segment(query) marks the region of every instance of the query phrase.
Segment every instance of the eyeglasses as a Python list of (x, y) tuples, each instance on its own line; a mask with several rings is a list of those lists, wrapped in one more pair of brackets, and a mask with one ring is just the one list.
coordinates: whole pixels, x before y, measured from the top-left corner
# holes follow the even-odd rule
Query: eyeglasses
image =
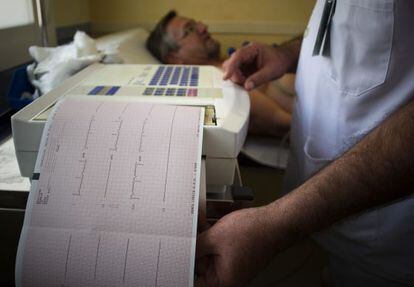
[(179, 41), (187, 37), (191, 34), (197, 31), (197, 28), (198, 22), (195, 22), (194, 20), (187, 22), (183, 30), (182, 36), (178, 39)]

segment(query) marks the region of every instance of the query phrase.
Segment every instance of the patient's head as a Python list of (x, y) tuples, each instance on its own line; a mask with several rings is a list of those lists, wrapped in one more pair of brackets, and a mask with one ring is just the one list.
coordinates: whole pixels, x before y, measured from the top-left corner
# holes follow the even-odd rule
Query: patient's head
[(209, 33), (206, 25), (201, 22), (177, 15), (176, 11), (170, 11), (164, 16), (151, 33), (147, 41), (147, 48), (157, 59), (164, 63), (171, 64), (206, 64), (219, 59), (220, 50), (220, 46), (219, 42), (212, 38)]

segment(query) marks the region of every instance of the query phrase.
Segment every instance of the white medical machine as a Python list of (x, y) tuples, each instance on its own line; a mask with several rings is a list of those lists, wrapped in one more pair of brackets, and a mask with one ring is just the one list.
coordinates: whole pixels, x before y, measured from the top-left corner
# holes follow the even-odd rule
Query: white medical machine
[[(230, 192), (229, 186), (241, 186), (240, 174), (238, 169), (237, 158), (245, 140), (247, 134), (250, 105), (249, 97), (246, 91), (240, 87), (230, 82), (222, 80), (222, 72), (217, 68), (210, 66), (152, 65), (112, 65), (94, 64), (69, 79), (57, 88), (44, 95), (17, 113), (12, 118), (12, 129), (17, 158), (21, 174), (25, 177), (32, 177), (43, 129), (49, 114), (56, 102), (63, 97), (82, 97), (86, 100), (119, 101), (133, 101), (166, 104), (200, 106), (205, 108), (205, 118), (203, 144), (204, 170), (204, 184), (208, 194), (212, 195), (212, 200), (230, 200), (232, 192), (236, 195), (240, 190)], [(242, 193), (241, 198), (246, 199)]]

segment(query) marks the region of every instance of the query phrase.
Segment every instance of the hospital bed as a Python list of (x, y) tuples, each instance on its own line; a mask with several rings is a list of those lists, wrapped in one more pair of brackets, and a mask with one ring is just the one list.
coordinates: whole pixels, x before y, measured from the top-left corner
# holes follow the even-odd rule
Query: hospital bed
[[(231, 128), (226, 132), (228, 141), (231, 145), (216, 144), (224, 133), (214, 133), (210, 131), (216, 129), (218, 124), (205, 127), (206, 140), (204, 144), (203, 160), (202, 191), (210, 193), (210, 203), (207, 209), (210, 217), (214, 220), (234, 209), (249, 206), (252, 195), (249, 191), (241, 189), (242, 182), (237, 160), (237, 156), (242, 149), (246, 138), (249, 108), (247, 94), (241, 89), (233, 85), (226, 88), (230, 92), (231, 98), (220, 101), (214, 100), (209, 102), (201, 100), (199, 105), (214, 107), (213, 116), (209, 117), (210, 121), (219, 119), (218, 126), (223, 127), (224, 118), (223, 114), (235, 116), (236, 120), (227, 121), (227, 124), (231, 122)], [(52, 92), (42, 97), (35, 103), (27, 107), (13, 117), (13, 128), (15, 145), (21, 174), (26, 177), (31, 177), (42, 130), (49, 111), (59, 96), (66, 93), (74, 87), (78, 87), (78, 94), (89, 93), (94, 87), (108, 83), (96, 81), (86, 86), (82, 80), (89, 77), (93, 78), (93, 74), (106, 69), (104, 65), (95, 65), (86, 69)], [(148, 31), (139, 28), (103, 36), (97, 40), (98, 49), (104, 51), (108, 54), (115, 54), (122, 59), (127, 69), (135, 64), (140, 64), (144, 67), (153, 67), (155, 73), (160, 66), (150, 66), (161, 64), (145, 49), (145, 41), (148, 35)], [(203, 67), (211, 72), (217, 80), (222, 76), (219, 71), (211, 67)], [(117, 65), (107, 69), (125, 69)], [(111, 86), (122, 86), (122, 84), (114, 82)], [(222, 109), (223, 105), (231, 108)]]
[[(201, 189), (207, 192), (207, 215), (209, 219), (214, 220), (235, 209), (247, 205), (253, 194), (247, 189), (243, 189), (237, 161), (237, 157), (244, 143), (247, 133), (250, 106), (248, 94), (241, 87), (222, 80), (222, 72), (217, 68), (209, 66), (181, 66), (161, 65), (145, 48), (146, 31), (139, 28), (103, 37), (97, 40), (97, 48), (109, 55), (113, 54), (122, 59), (124, 63), (111, 65), (95, 64), (88, 67), (63, 83), (59, 87), (44, 95), (12, 117), (13, 136), (21, 174), (26, 177), (32, 176), (42, 132), (49, 113), (58, 99), (62, 97), (102, 96), (102, 100), (121, 100), (169, 104), (200, 106), (205, 108), (205, 120), (203, 150), (206, 185)], [(193, 79), (197, 79), (197, 84), (192, 83)]]

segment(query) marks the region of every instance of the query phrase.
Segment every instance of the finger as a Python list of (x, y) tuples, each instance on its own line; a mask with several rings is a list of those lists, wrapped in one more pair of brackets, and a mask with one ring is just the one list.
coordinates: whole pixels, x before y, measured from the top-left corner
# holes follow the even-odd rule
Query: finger
[(231, 76), (230, 80), (235, 83), (239, 85), (243, 85), (245, 83), (246, 79), (246, 77), (242, 74), (243, 73), (239, 70), (237, 71)]
[(198, 221), (198, 233), (200, 233), (210, 228), (211, 226), (207, 221), (206, 214), (206, 210), (201, 208), (200, 208), (199, 212)]
[(209, 229), (212, 226), (205, 220), (200, 220), (198, 224), (198, 232), (201, 233)]
[(266, 83), (270, 80), (270, 76), (272, 72), (270, 68), (264, 67), (264, 68), (258, 71), (247, 78), (244, 85), (245, 89), (249, 91), (265, 83)]
[(209, 256), (209, 261), (204, 273), (202, 274), (198, 274), (196, 275), (195, 286), (198, 287), (205, 287), (210, 286), (212, 287), (219, 286), (219, 280), (220, 282), (218, 275), (216, 271), (216, 267), (214, 264), (214, 259), (210, 257)]
[(240, 70), (240, 59), (237, 55), (238, 51), (235, 51), (230, 57), (230, 58), (225, 61), (222, 66), (224, 73), (223, 80), (227, 80), (231, 78), (233, 75), (235, 73)]
[(223, 65), (223, 69), (225, 73), (223, 78), (224, 80), (231, 79), (236, 73), (236, 77), (243, 74), (241, 70), (241, 66), (253, 62), (256, 58), (258, 51), (254, 46), (250, 45), (241, 48), (234, 52), (229, 59), (225, 61)]
[(207, 277), (201, 276), (200, 276), (196, 278), (194, 286), (197, 287), (207, 287), (206, 278)]
[[(230, 73), (224, 75), (223, 80), (227, 80), (229, 79), (233, 82), (240, 85), (243, 85), (246, 80), (246, 78), (242, 72), (240, 68), (235, 70), (230, 74)], [(228, 66), (229, 65), (225, 63), (229, 60), (227, 60), (223, 65), (223, 69), (227, 68)]]
[(211, 232), (211, 228), (197, 236), (196, 253), (196, 260), (205, 256), (214, 254), (215, 244), (213, 239), (212, 236), (213, 233)]
[(195, 265), (195, 270), (197, 275), (205, 275), (206, 273), (207, 268), (209, 263), (209, 257), (205, 256), (207, 257), (203, 257), (196, 260)]

